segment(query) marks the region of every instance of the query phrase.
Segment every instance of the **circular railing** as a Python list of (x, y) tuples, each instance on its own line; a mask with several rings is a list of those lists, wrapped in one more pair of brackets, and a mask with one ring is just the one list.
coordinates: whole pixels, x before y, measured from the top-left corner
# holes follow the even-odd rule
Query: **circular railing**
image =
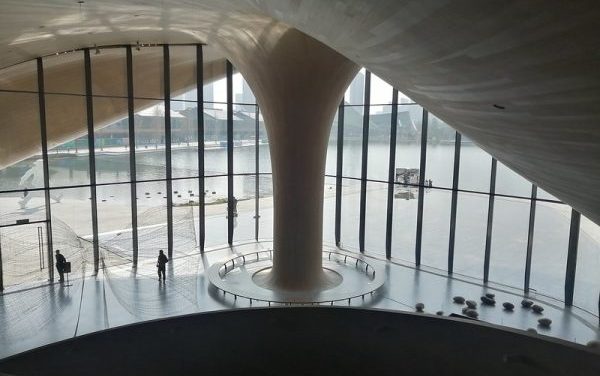
[[(250, 304), (254, 302), (264, 302), (270, 304), (296, 305), (319, 305), (326, 304), (333, 305), (334, 302), (347, 301), (349, 305), (353, 300), (358, 298), (363, 299), (367, 296), (372, 296), (375, 290), (380, 287), (382, 283), (378, 283), (374, 284), (373, 288), (367, 291), (363, 290), (354, 294), (347, 295), (343, 297), (309, 301), (293, 301), (277, 299), (268, 299), (254, 296), (234, 289), (230, 289), (221, 283), (216, 283), (211, 278), (211, 281), (218, 291), (222, 291), (224, 297), (228, 294), (232, 296), (236, 301), (238, 297), (249, 300)], [(255, 264), (261, 262), (273, 260), (273, 250), (267, 250), (254, 252), (237, 256), (222, 263), (218, 268), (216, 273), (219, 279), (227, 278), (227, 274), (238, 268), (251, 264)], [(375, 267), (364, 260), (354, 256), (332, 251), (323, 251), (323, 259), (331, 262), (340, 263), (354, 268), (366, 276), (370, 282), (374, 282), (378, 276)]]

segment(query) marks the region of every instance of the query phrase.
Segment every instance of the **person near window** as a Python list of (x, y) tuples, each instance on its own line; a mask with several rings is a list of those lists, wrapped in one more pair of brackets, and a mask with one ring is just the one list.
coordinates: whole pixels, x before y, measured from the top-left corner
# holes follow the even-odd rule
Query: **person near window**
[(158, 269), (158, 273), (159, 281), (160, 282), (162, 276), (162, 281), (165, 282), (166, 278), (165, 273), (166, 267), (166, 263), (170, 262), (169, 261), (169, 260), (165, 255), (163, 251), (164, 250), (159, 250), (159, 254), (156, 265)]
[(65, 258), (60, 252), (61, 251), (57, 249), (55, 253), (55, 258), (56, 260), (55, 265), (59, 274), (60, 277), (59, 282), (64, 282), (64, 275), (65, 269), (67, 262)]

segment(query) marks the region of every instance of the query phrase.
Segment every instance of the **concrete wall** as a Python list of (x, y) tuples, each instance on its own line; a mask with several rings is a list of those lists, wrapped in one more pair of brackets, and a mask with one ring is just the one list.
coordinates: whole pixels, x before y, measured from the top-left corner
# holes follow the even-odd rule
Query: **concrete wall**
[(133, 325), (87, 335), (51, 345), (0, 361), (0, 372), (18, 375), (178, 375), (196, 374), (211, 375), (346, 375), (503, 375), (551, 376), (556, 375), (600, 375), (600, 356), (582, 346), (514, 330), (503, 329), (474, 321), (418, 314), (335, 307), (289, 308), (235, 310), (191, 315)]

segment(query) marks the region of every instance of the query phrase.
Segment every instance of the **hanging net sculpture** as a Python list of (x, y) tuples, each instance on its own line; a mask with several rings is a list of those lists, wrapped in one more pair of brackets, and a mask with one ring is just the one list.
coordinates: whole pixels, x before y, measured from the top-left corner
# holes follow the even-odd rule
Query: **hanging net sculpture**
[(177, 300), (177, 304), (169, 304), (170, 311), (165, 311), (164, 297), (156, 294), (155, 286), (159, 286), (156, 264), (159, 248), (167, 254), (168, 230), (166, 219), (166, 206), (162, 206), (149, 209), (138, 215), (138, 268), (132, 268), (131, 231), (123, 231), (107, 239), (102, 240), (100, 244), (103, 273), (113, 295), (125, 309), (138, 319), (146, 319), (195, 311), (197, 307), (198, 275), (201, 259), (199, 252), (192, 207), (175, 207), (173, 211), (173, 256), (167, 265), (167, 283), (169, 291), (168, 300)]
[[(54, 268), (54, 255), (48, 255), (48, 247), (46, 229), (46, 224), (31, 224), (23, 226), (5, 227), (0, 233), (0, 245), (2, 252), (4, 283), (5, 287), (34, 283), (45, 282), (51, 277), (49, 269)], [(71, 264), (72, 271), (71, 276), (76, 277), (84, 274), (86, 263), (92, 262), (93, 252), (92, 243), (80, 237), (66, 224), (58, 218), (52, 218), (52, 241), (54, 250), (59, 250)]]

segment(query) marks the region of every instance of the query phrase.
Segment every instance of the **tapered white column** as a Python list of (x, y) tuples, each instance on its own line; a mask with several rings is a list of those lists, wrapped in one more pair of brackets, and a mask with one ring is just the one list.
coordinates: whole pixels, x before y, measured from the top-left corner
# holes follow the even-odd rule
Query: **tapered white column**
[(296, 30), (281, 24), (271, 24), (259, 33), (249, 31), (234, 33), (223, 41), (223, 46), (233, 63), (241, 72), (254, 92), (264, 118), (269, 140), (272, 168), (274, 204), (274, 256), (272, 273), (268, 276), (270, 286), (287, 289), (316, 289), (329, 283), (322, 269), (322, 240), (324, 177), (327, 148), (331, 125), (337, 108), (347, 87), (359, 69), (357, 65), (318, 41)]

